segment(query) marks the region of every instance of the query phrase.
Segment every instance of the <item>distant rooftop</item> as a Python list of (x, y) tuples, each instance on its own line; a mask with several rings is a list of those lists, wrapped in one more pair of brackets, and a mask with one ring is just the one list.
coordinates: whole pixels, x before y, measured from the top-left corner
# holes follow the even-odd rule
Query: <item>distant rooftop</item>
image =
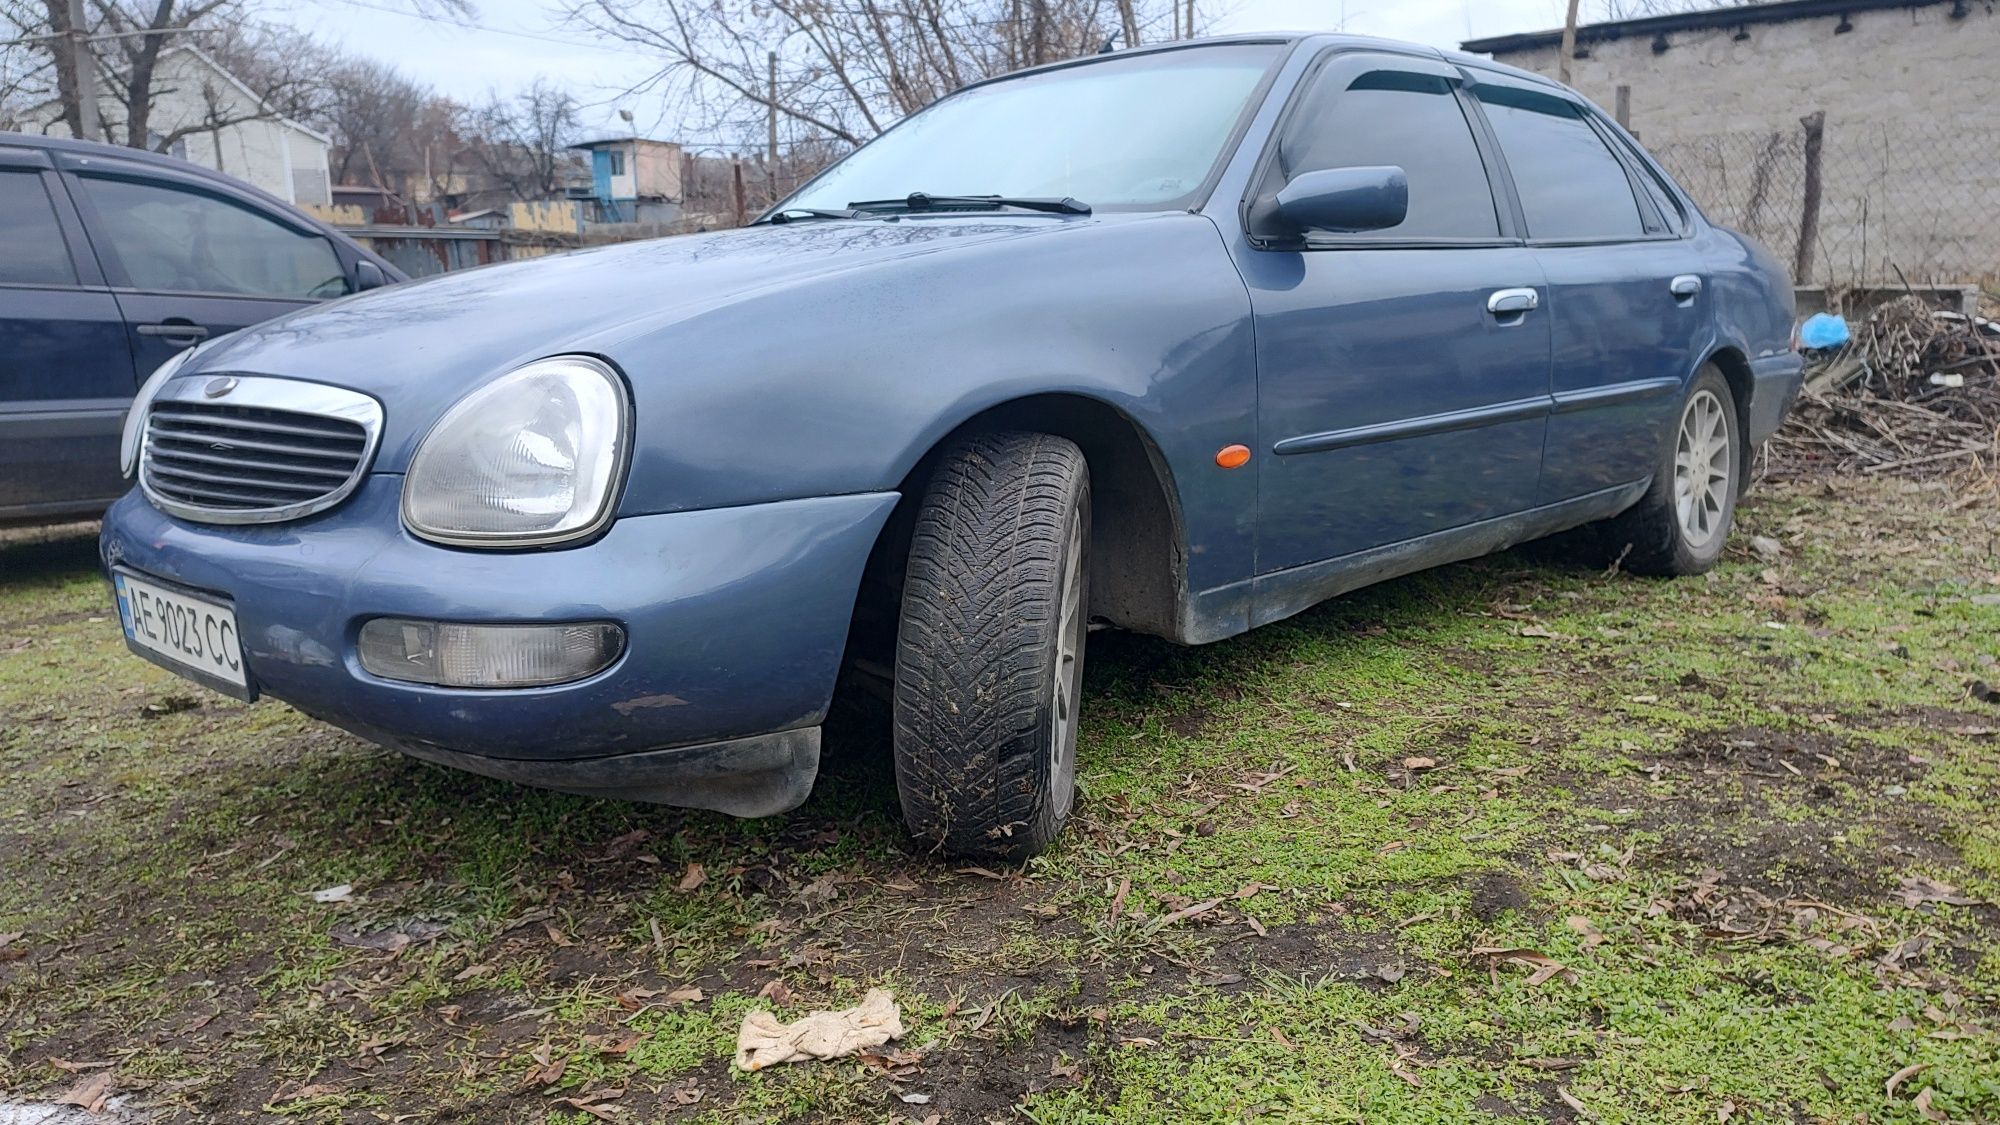
[(678, 142), (667, 140), (640, 137), (636, 137), (629, 136), (609, 136), (580, 142), (567, 146), (574, 150), (591, 150), (611, 146), (629, 147), (634, 144), (668, 147), (677, 146)]
[[(1781, 2), (1717, 7), (1706, 10), (1583, 25), (1577, 28), (1578, 44), (1681, 31), (1734, 28), (1887, 9), (1913, 9), (1943, 3), (1947, 0), (1785, 0)], [(1464, 41), (1460, 47), (1466, 52), (1497, 55), (1559, 45), (1562, 35), (1561, 29), (1506, 35)], [(1961, 8), (1966, 0), (1951, 0)]]

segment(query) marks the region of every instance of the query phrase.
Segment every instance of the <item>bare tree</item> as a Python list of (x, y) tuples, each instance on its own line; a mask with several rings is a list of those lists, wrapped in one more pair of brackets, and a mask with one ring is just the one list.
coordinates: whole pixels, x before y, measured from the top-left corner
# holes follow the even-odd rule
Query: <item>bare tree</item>
[[(88, 41), (101, 98), (119, 127), (106, 138), (135, 147), (166, 147), (190, 131), (210, 130), (253, 118), (298, 114), (300, 99), (310, 97), (315, 77), (304, 68), (327, 56), (283, 50), (265, 51), (264, 58), (299, 64), (265, 67), (266, 86), (247, 81), (251, 96), (237, 99), (220, 88), (202, 93), (206, 111), (191, 129), (177, 126), (164, 137), (153, 128), (153, 109), (161, 94), (162, 59), (169, 51), (186, 46), (225, 50), (255, 39), (257, 0), (85, 0)], [(70, 26), (67, 0), (0, 0), (0, 35), (19, 46), (25, 58), (12, 67), (40, 82), (39, 87), (15, 78), (17, 100), (39, 93), (60, 105), (60, 119), (73, 135), (82, 135), (81, 104), (69, 47)], [(473, 12), (472, 0), (400, 0), (409, 9), (433, 16), (464, 16)], [(287, 34), (266, 29), (260, 33), (274, 46)], [(305, 40), (292, 32), (292, 48)]]
[(1121, 38), (1129, 44), (1167, 28), (1185, 34), (1197, 24), (1192, 0), (787, 0), (566, 0), (569, 22), (655, 56), (660, 68), (641, 86), (666, 89), (680, 96), (703, 128), (748, 137), (774, 107), (793, 142), (822, 137), (851, 148), (946, 92), (998, 72), (1092, 53)]
[(579, 103), (569, 91), (538, 77), (530, 88), (512, 99), (493, 98), (488, 104), (467, 114), (466, 134), (472, 156), (481, 170), (512, 198), (522, 200), (542, 199), (560, 194), (581, 169), (581, 162), (568, 146), (575, 140), (580, 126)]
[(1616, 21), (1742, 6), (1758, 3), (1765, 0), (1598, 0), (1594, 5), (1601, 20)]

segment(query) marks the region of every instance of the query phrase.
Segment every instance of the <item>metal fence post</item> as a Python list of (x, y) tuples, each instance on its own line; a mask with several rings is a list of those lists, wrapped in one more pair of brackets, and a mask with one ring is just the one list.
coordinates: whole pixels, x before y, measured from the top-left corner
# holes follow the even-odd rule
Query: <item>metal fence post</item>
[(746, 225), (747, 213), (745, 183), (742, 161), (740, 157), (732, 157), (732, 190), (735, 225), (739, 227)]
[(1817, 241), (1822, 198), (1821, 166), (1825, 113), (1822, 109), (1800, 119), (1804, 131), (1803, 160), (1803, 188), (1799, 230), (1794, 267), (1794, 283), (1800, 285), (1811, 284), (1814, 265), (1814, 248)]

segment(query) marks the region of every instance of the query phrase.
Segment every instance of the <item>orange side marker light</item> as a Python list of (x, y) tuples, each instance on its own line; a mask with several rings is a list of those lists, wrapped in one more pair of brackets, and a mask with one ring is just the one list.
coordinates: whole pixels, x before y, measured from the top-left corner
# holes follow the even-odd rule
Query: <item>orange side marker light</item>
[(1248, 463), (1251, 458), (1251, 451), (1247, 446), (1240, 444), (1230, 444), (1218, 451), (1215, 457), (1215, 464), (1224, 469), (1237, 469)]

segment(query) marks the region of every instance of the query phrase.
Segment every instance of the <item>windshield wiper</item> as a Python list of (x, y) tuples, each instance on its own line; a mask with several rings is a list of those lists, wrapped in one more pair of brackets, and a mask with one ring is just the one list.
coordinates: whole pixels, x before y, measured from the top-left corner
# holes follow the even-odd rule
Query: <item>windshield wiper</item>
[(995, 209), (1009, 207), (1048, 213), (1086, 215), (1092, 213), (1089, 205), (1070, 197), (1015, 197), (995, 195), (940, 195), (917, 191), (903, 198), (852, 202), (849, 207), (856, 209), (901, 207), (913, 212), (930, 210), (934, 208), (961, 209), (988, 207)]
[(793, 221), (800, 217), (828, 219), (851, 219), (867, 217), (864, 212), (852, 209), (830, 209), (799, 207), (787, 207), (769, 215), (764, 221), (776, 224), (781, 224)]

